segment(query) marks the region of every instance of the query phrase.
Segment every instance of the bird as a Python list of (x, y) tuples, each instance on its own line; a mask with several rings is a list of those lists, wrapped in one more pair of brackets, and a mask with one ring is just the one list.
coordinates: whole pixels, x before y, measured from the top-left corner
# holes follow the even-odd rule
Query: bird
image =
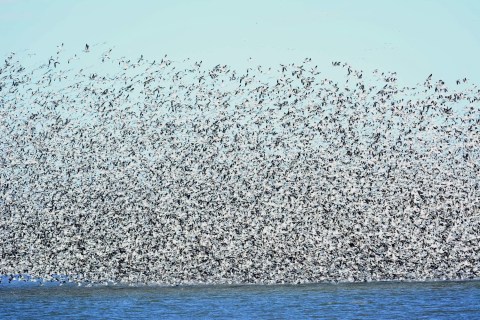
[(413, 86), (401, 86), (396, 72), (360, 70), (346, 62), (332, 61), (334, 78), (317, 71), (331, 64), (307, 58), (299, 63), (290, 61), (274, 66), (251, 65), (244, 70), (220, 63), (207, 64), (195, 58), (180, 60), (164, 56), (160, 63), (150, 60), (145, 53), (138, 57), (118, 56), (108, 48), (98, 55), (64, 57), (63, 43), (55, 56), (34, 67), (19, 54), (8, 55), (2, 68), (0, 134), (0, 200), (2, 256), (0, 267), (2, 286), (22, 280), (59, 285), (73, 283), (84, 286), (119, 283), (177, 285), (181, 284), (341, 282), (479, 278), (475, 253), (478, 249), (479, 163), (480, 113), (478, 88), (466, 78), (458, 77), (456, 90), (447, 89), (447, 81), (431, 82), (433, 75)]

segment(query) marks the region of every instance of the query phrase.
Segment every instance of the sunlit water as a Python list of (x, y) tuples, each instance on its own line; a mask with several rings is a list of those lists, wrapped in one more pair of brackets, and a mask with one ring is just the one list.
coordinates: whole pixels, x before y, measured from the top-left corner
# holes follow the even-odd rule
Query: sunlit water
[(87, 319), (98, 318), (132, 319), (155, 318), (253, 319), (258, 318), (327, 318), (331, 319), (360, 318), (382, 319), (391, 318), (441, 318), (462, 319), (480, 318), (480, 281), (464, 282), (390, 283), (324, 284), (314, 285), (234, 286), (160, 287), (67, 287), (52, 286), (48, 287), (17, 285), (0, 285), (0, 319), (77, 318)]

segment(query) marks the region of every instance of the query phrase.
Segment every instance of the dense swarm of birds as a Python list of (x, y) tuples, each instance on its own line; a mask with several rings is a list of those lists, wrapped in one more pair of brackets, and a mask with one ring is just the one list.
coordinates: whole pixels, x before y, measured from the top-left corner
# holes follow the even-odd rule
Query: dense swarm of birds
[(431, 76), (412, 87), (400, 87), (396, 72), (362, 72), (343, 62), (331, 63), (339, 79), (330, 81), (310, 60), (273, 67), (253, 66), (241, 72), (224, 65), (208, 67), (198, 60), (171, 61), (166, 55), (159, 61), (113, 57), (111, 48), (102, 53), (90, 45), (71, 57), (64, 53), (62, 44), (49, 60), (39, 64), (13, 53), (7, 56), (0, 68), (0, 269), (5, 281), (22, 278), (96, 283), (109, 282), (173, 284), (220, 283), (303, 283), (307, 282), (448, 279), (480, 278), (480, 149), (480, 88), (463, 78), (450, 85)]

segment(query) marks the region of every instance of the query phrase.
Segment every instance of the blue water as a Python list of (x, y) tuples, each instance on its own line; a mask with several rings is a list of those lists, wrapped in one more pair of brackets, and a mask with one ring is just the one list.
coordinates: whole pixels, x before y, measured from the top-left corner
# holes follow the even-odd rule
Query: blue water
[(40, 318), (57, 319), (71, 318), (80, 319), (110, 318), (121, 319), (169, 318), (176, 319), (292, 319), (319, 318), (338, 319), (361, 318), (382, 319), (397, 318), (465, 319), (480, 318), (480, 281), (463, 282), (389, 283), (328, 284), (308, 285), (234, 286), (162, 287), (67, 287), (61, 286), (39, 287), (12, 285), (0, 285), (0, 319), (36, 319)]

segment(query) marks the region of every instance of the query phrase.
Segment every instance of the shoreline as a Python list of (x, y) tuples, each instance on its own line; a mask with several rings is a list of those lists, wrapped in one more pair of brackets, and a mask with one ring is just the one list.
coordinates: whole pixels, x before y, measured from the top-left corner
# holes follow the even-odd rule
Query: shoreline
[[(14, 280), (8, 283), (4, 281), (0, 281), (0, 287), (5, 289), (10, 288), (20, 289), (24, 288), (28, 289), (33, 288), (86, 288), (117, 288), (121, 289), (126, 288), (142, 288), (153, 289), (157, 288), (161, 289), (168, 288), (191, 289), (212, 288), (232, 288), (255, 287), (270, 287), (274, 286), (291, 287), (320, 286), (351, 285), (360, 285), (405, 284), (440, 284), (477, 282), (480, 283), (480, 277), (469, 279), (427, 279), (419, 280), (415, 279), (395, 280), (355, 281), (357, 282), (341, 281), (330, 281), (303, 283), (212, 283), (194, 283), (172, 284), (146, 283), (92, 283), (72, 282), (44, 281), (38, 280), (34, 281)], [(5, 278), (5, 276), (0, 276), (0, 279)]]

